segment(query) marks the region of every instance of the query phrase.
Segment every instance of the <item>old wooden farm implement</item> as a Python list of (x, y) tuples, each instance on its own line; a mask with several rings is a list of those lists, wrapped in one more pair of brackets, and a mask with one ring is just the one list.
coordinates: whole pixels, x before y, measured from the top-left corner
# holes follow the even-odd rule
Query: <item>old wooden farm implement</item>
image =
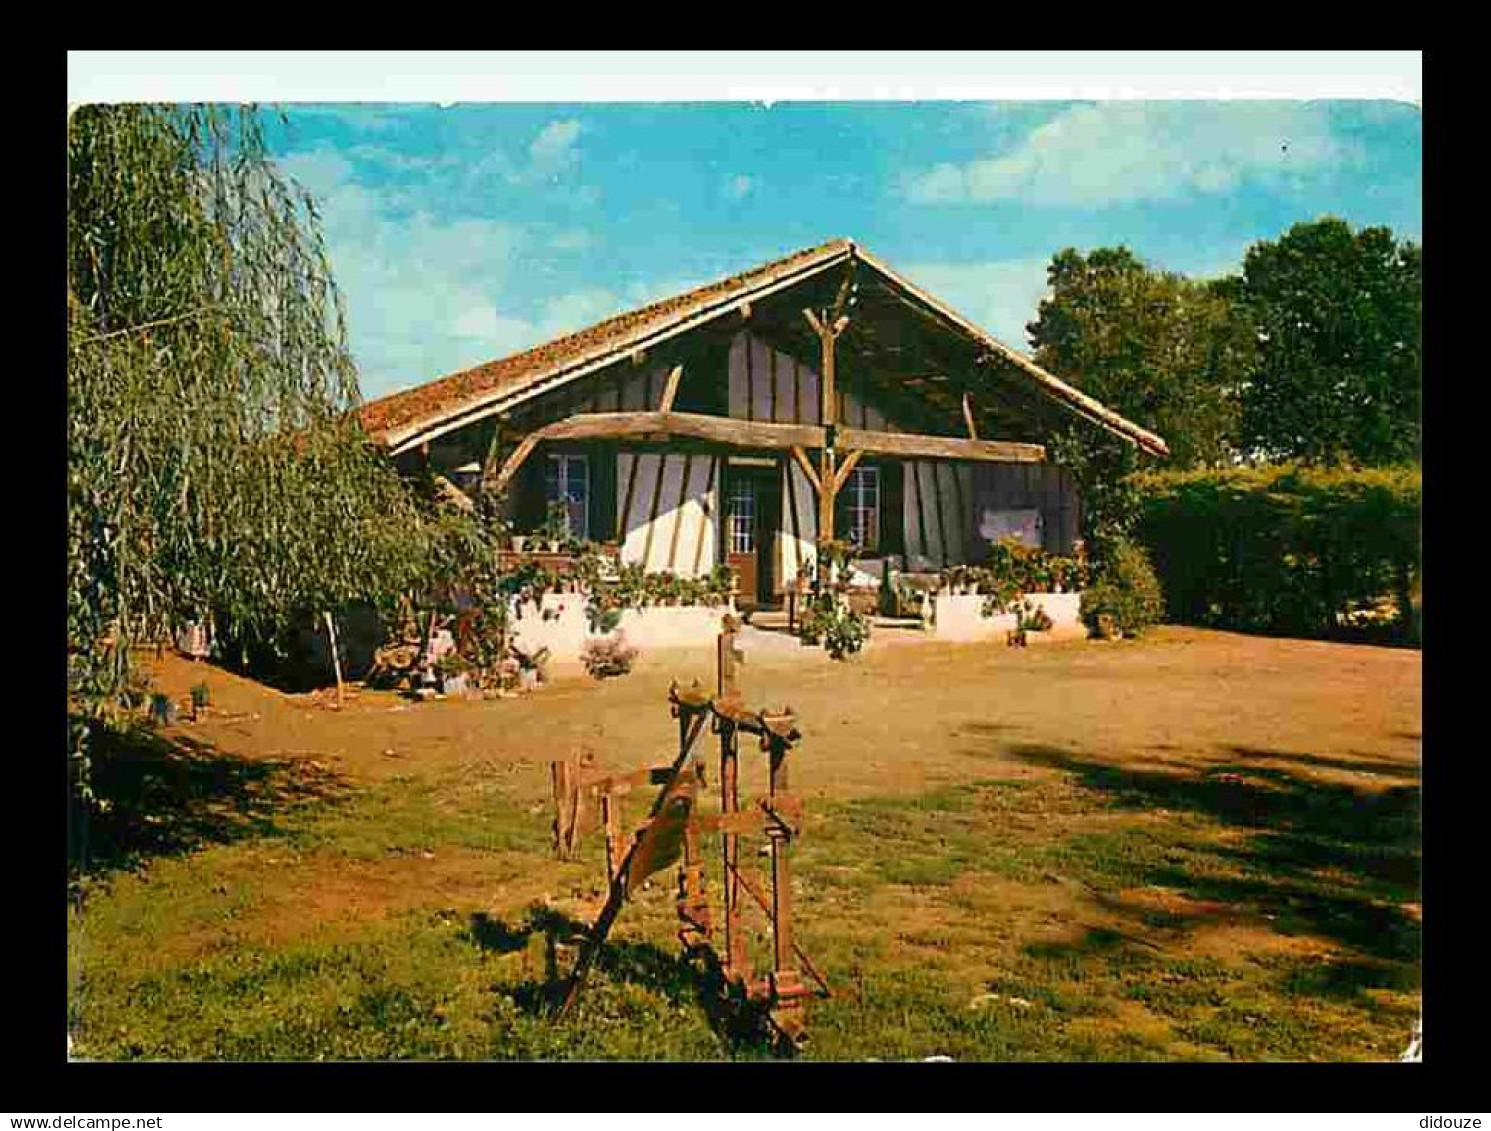
[[(670, 711), (678, 721), (678, 753), (670, 764), (608, 776), (588, 753), (551, 764), (555, 804), (554, 847), (559, 858), (572, 858), (584, 831), (600, 826), (604, 832), (609, 895), (587, 936), (556, 1016), (563, 1017), (580, 997), (588, 972), (623, 906), (649, 876), (679, 862), (678, 937), (687, 951), (708, 951), (733, 987), (762, 1010), (781, 1034), (796, 1041), (803, 1033), (805, 999), (814, 993), (800, 978), (800, 967), (830, 997), (828, 984), (793, 938), (789, 856), (791, 843), (800, 835), (803, 808), (788, 786), (788, 757), (801, 739), (791, 707), (776, 712), (747, 709), (736, 684), (736, 666), (745, 659), (734, 643), (739, 622), (727, 615), (717, 642), (718, 684), (713, 696), (696, 680), (689, 687), (669, 686)], [(743, 810), (739, 795), (741, 736), (754, 737), (768, 758), (768, 795)], [(719, 834), (723, 901), (723, 956), (713, 950), (715, 931), (706, 890), (701, 838), (714, 832)], [(764, 912), (773, 943), (773, 967), (764, 977), (754, 978), (747, 949), (743, 895)], [(707, 723), (719, 740), (719, 813), (702, 814), (699, 801), (706, 784), (702, 759), (692, 755)], [(766, 893), (741, 867), (740, 840), (746, 834), (764, 834), (770, 844), (770, 891)], [(660, 787), (645, 821), (629, 838), (623, 832), (619, 799), (629, 791), (648, 784)]]

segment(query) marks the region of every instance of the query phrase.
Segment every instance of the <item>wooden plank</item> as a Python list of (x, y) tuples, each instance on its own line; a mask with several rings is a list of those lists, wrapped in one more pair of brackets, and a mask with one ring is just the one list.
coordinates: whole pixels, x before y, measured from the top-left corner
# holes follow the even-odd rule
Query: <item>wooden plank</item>
[(659, 411), (665, 413), (670, 412), (674, 403), (683, 371), (682, 364), (673, 366), (667, 378)]
[(977, 431), (970, 393), (964, 392), (962, 399), (962, 409), (965, 423), (967, 427), (969, 440), (978, 440)]
[[(627, 455), (630, 460), (624, 498), (621, 507), (618, 512), (615, 538), (619, 546), (624, 540), (633, 500), (633, 495), (640, 456), (636, 453), (621, 453)], [(618, 454), (618, 460), (622, 457)]]
[(971, 532), (973, 519), (970, 500), (971, 486), (965, 491), (962, 473), (967, 470), (964, 465), (954, 464), (951, 467), (958, 513), (960, 517), (958, 528), (961, 561), (968, 562), (974, 555), (970, 552), (972, 541)]
[(912, 513), (915, 518), (915, 525), (919, 540), (918, 556), (927, 558), (931, 557), (926, 525), (924, 493), (919, 473), (919, 461), (907, 461), (905, 465), (908, 477), (913, 486), (916, 499)]
[(745, 418), (749, 421), (754, 419), (754, 380), (752, 356), (754, 352), (754, 341), (748, 334), (745, 341), (746, 410)]
[(767, 352), (768, 362), (768, 378), (770, 386), (770, 398), (769, 417), (772, 422), (778, 421), (777, 368), (777, 354), (775, 350), (768, 348)]
[(933, 463), (926, 463), (931, 480), (933, 503), (937, 521), (939, 544), (939, 557), (945, 567), (948, 563), (948, 541), (939, 471), (940, 465)]

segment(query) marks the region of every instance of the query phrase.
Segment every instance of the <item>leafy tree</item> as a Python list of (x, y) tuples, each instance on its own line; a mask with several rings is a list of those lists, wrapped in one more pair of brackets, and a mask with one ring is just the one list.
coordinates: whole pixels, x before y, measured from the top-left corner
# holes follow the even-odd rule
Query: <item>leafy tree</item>
[(130, 703), (132, 646), (161, 639), (186, 620), (213, 619), (220, 631), (270, 637), (297, 609), (333, 609), (352, 599), (374, 599), (400, 589), (418, 563), (401, 541), (416, 522), (412, 502), (387, 461), (373, 451), (351, 412), (359, 397), (355, 371), (345, 345), (343, 318), (310, 198), (285, 183), (266, 156), (257, 110), (119, 105), (81, 107), (68, 125), (68, 653), (75, 764), (86, 784), (86, 738), (91, 728), (117, 720)]
[(1238, 412), (1237, 394), (1249, 375), (1255, 349), (1251, 327), (1223, 287), (1152, 269), (1125, 247), (1095, 249), (1086, 255), (1070, 248), (1055, 254), (1047, 274), (1054, 294), (1042, 301), (1036, 321), (1028, 325), (1038, 363), (1067, 379), (1131, 420), (1162, 435), (1170, 446), (1174, 466), (1216, 465), (1227, 461), (1235, 446)]
[(1244, 397), (1242, 433), (1246, 447), (1264, 457), (1378, 465), (1418, 459), (1420, 447), (1421, 332), (1421, 250), (1411, 242), (1399, 242), (1387, 227), (1354, 230), (1343, 220), (1327, 218), (1294, 226), (1278, 240), (1256, 243), (1247, 253), (1235, 292), (1249, 307), (1260, 337), (1260, 365)]

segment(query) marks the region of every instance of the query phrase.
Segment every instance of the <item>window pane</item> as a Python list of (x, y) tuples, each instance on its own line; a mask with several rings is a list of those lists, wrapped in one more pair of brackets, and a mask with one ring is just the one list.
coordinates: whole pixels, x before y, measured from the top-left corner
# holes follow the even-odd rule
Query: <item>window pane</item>
[(549, 456), (546, 471), (546, 503), (561, 502), (565, 503), (567, 536), (579, 539), (588, 538), (588, 462), (586, 457), (556, 454)]
[(874, 548), (878, 545), (879, 523), (879, 483), (878, 468), (857, 466), (851, 474), (846, 486), (848, 497), (849, 529), (848, 534), (852, 541), (865, 548)]
[(754, 485), (748, 480), (741, 479), (732, 482), (729, 500), (729, 544), (731, 553), (752, 553), (755, 549), (754, 529), (755, 509)]

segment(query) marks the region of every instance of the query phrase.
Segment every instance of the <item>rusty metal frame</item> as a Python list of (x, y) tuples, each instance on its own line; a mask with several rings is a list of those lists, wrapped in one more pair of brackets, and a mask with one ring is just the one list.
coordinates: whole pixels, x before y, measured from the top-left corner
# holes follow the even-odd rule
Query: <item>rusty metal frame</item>
[[(806, 998), (833, 995), (828, 982), (794, 939), (790, 861), (792, 844), (801, 834), (803, 807), (789, 786), (788, 759), (802, 738), (790, 706), (777, 711), (747, 708), (737, 684), (737, 668), (745, 657), (735, 644), (739, 621), (727, 614), (717, 641), (717, 687), (713, 696), (696, 680), (685, 688), (674, 681), (669, 688), (670, 713), (679, 721), (679, 751), (672, 763), (609, 776), (597, 770), (593, 754), (582, 750), (569, 761), (552, 763), (555, 806), (554, 849), (559, 858), (572, 859), (583, 832), (599, 824), (605, 830), (608, 898), (590, 930), (555, 1017), (560, 1019), (576, 1006), (589, 972), (626, 900), (646, 877), (677, 861), (679, 938), (686, 951), (708, 950), (730, 984), (740, 989), (747, 1000), (762, 1007), (779, 1032), (795, 1042), (804, 1034)], [(741, 736), (754, 736), (768, 759), (768, 795), (744, 810), (738, 793)], [(700, 759), (685, 767), (707, 722), (719, 741), (719, 813), (701, 816), (697, 802), (705, 780)], [(763, 978), (753, 976), (743, 918), (743, 894), (760, 907), (770, 925), (773, 944), (772, 968)], [(723, 901), (722, 954), (713, 950), (715, 931), (706, 886), (701, 836), (719, 834)], [(763, 833), (771, 846), (770, 892), (763, 891), (741, 870), (740, 836)], [(647, 782), (661, 787), (647, 817), (625, 845), (620, 823), (620, 796)], [(816, 991), (803, 982), (802, 971), (818, 986)]]

